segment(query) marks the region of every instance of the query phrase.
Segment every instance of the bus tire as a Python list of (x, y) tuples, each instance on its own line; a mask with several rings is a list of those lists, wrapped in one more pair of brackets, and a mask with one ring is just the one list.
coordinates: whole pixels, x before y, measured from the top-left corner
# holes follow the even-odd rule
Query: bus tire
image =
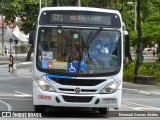
[(35, 108), (35, 112), (38, 113), (45, 113), (46, 106), (40, 105), (35, 105), (34, 108)]
[(109, 110), (109, 108), (100, 108), (99, 110), (99, 114), (103, 114), (104, 115), (108, 114)]

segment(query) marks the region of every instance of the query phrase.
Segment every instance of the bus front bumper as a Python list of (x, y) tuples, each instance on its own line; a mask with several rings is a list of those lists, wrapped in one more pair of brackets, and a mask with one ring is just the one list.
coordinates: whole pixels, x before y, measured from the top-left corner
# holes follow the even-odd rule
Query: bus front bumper
[(33, 104), (36, 105), (41, 105), (61, 107), (85, 107), (102, 108), (120, 108), (121, 104), (121, 98), (122, 90), (118, 90), (113, 93), (109, 94), (67, 94), (65, 93), (49, 92), (41, 90), (39, 87), (33, 87)]

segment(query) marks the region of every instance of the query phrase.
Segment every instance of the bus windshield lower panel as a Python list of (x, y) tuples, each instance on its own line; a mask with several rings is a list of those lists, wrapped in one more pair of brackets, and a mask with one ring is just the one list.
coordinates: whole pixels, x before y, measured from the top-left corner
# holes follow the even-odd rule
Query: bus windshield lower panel
[(38, 36), (37, 57), (37, 63), (38, 67), (44, 70), (53, 70), (53, 72), (69, 73), (76, 74), (96, 74), (109, 73), (114, 72), (120, 69), (121, 61), (121, 39), (120, 32), (118, 31), (111, 31), (100, 29), (85, 29), (73, 28), (49, 27), (41, 27), (38, 32)]

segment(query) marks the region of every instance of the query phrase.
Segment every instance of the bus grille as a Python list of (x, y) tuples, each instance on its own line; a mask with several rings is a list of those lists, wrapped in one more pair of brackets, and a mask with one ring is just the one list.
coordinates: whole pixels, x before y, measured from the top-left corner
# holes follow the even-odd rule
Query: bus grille
[(69, 102), (74, 102), (83, 103), (87, 103), (91, 101), (93, 97), (89, 96), (67, 96), (63, 95), (62, 98), (63, 96), (64, 101)]
[(58, 78), (49, 78), (51, 79), (58, 83), (62, 85), (66, 85), (79, 86), (95, 86), (105, 81), (105, 79), (97, 79), (99, 80), (95, 79), (97, 80), (93, 79), (72, 79)]
[[(74, 89), (64, 88), (60, 88), (58, 89), (62, 92), (75, 92), (75, 90)], [(92, 92), (93, 93), (97, 91), (96, 89), (81, 89), (81, 93), (86, 92)]]

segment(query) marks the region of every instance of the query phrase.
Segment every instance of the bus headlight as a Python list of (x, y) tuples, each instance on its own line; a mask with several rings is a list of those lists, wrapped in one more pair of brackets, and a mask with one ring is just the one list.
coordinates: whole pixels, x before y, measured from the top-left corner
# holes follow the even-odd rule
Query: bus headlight
[(116, 81), (112, 82), (112, 83), (108, 85), (104, 88), (103, 89), (100, 93), (102, 94), (106, 94), (115, 92), (119, 86), (120, 85), (120, 81)]
[(37, 79), (36, 81), (38, 85), (42, 90), (51, 92), (55, 92), (55, 90), (52, 85), (51, 86), (48, 82), (41, 78)]

